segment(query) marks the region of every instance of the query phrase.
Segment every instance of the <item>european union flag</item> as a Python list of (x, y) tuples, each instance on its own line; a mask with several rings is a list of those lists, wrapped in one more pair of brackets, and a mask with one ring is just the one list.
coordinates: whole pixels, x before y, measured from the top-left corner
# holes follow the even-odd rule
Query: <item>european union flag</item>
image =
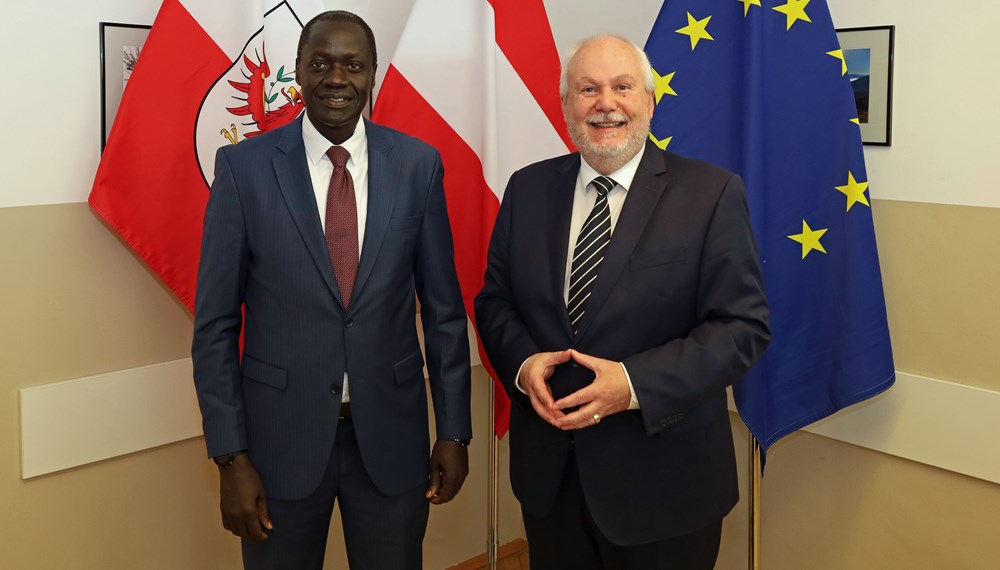
[(847, 70), (826, 3), (822, 0), (670, 0), (663, 5), (645, 47), (655, 71), (657, 104), (651, 127), (652, 140), (680, 154), (712, 162), (740, 174), (745, 180), (771, 311), (772, 342), (762, 361), (733, 388), (738, 410), (763, 450), (787, 434), (888, 389), (895, 379), (859, 124)]

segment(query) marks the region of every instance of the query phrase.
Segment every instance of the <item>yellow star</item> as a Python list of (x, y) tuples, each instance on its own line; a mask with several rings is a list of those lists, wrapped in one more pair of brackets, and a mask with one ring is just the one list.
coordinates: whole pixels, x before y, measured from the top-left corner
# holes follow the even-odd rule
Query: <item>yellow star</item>
[(851, 122), (860, 126), (860, 119), (857, 117), (853, 118), (851, 118), (850, 121)]
[(688, 25), (680, 29), (676, 30), (676, 32), (690, 37), (692, 52), (700, 39), (713, 40), (715, 39), (707, 32), (706, 27), (712, 17), (710, 15), (702, 20), (696, 20), (689, 11), (687, 14)]
[(774, 7), (773, 10), (786, 14), (786, 31), (791, 28), (794, 23), (798, 20), (802, 20), (811, 23), (811, 20), (805, 12), (805, 8), (809, 4), (810, 0), (788, 0), (786, 4)]
[(651, 133), (650, 133), (649, 137), (652, 142), (662, 150), (666, 150), (667, 147), (672, 140), (672, 136), (666, 138), (662, 140), (658, 139)]
[(831, 56), (840, 60), (842, 64), (842, 77), (846, 74), (848, 69), (844, 55), (842, 49), (838, 49), (831, 51), (825, 53), (830, 56)]
[(817, 250), (825, 254), (826, 251), (820, 242), (820, 238), (826, 233), (828, 229), (812, 230), (803, 218), (802, 225), (802, 233), (786, 236), (794, 241), (799, 242), (802, 246), (802, 259), (804, 259), (810, 251)]
[(654, 76), (655, 92), (655, 98), (656, 104), (659, 104), (661, 97), (665, 94), (677, 96), (677, 93), (671, 88), (670, 83), (676, 72), (672, 72), (662, 77), (655, 69), (651, 68)]
[(861, 203), (870, 207), (870, 205), (865, 195), (868, 186), (868, 182), (857, 182), (849, 170), (847, 184), (843, 186), (835, 186), (836, 189), (847, 196), (847, 206), (846, 211), (849, 211), (855, 203)]
[(744, 14), (746, 18), (749, 8), (752, 5), (761, 6), (760, 0), (736, 0), (744, 4)]

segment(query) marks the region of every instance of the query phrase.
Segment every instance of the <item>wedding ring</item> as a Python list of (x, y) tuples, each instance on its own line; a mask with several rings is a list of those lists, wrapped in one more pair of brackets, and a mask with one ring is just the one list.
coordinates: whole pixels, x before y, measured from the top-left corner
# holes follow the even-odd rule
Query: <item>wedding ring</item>
[(595, 425), (599, 424), (602, 418), (601, 414), (596, 412), (593, 416), (594, 424)]

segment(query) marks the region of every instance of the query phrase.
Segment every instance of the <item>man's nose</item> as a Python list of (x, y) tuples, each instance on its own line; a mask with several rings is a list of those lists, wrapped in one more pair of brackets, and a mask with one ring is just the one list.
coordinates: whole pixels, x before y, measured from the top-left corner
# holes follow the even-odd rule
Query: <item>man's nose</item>
[(617, 102), (612, 91), (609, 89), (603, 89), (598, 95), (595, 106), (598, 111), (605, 112), (610, 112), (617, 109)]
[(333, 65), (323, 77), (323, 81), (328, 84), (337, 85), (342, 85), (347, 83), (345, 70), (339, 65)]

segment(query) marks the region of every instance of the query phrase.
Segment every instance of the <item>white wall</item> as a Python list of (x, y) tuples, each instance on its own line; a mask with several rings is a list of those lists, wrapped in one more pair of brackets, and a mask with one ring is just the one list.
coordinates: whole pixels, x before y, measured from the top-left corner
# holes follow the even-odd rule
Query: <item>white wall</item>
[(151, 23), (159, 4), (151, 0), (96, 0), (85, 2), (47, 2), (16, 0), (5, 2), (0, 27), (0, 50), (5, 60), (4, 135), (0, 140), (0, 171), (3, 177), (0, 186), (0, 207), (85, 201), (95, 174), (100, 151), (100, 81), (98, 21), (144, 24)]
[(996, 38), (997, 19), (1000, 14), (996, 3), (988, 0), (971, 0), (955, 3), (891, 0), (830, 0), (830, 9), (837, 28), (888, 25), (895, 25), (895, 52), (892, 111), (893, 125), (892, 147), (865, 147), (871, 194), (874, 198), (957, 205), (1000, 207), (1000, 198), (992, 168), (1000, 153), (1000, 50)]

